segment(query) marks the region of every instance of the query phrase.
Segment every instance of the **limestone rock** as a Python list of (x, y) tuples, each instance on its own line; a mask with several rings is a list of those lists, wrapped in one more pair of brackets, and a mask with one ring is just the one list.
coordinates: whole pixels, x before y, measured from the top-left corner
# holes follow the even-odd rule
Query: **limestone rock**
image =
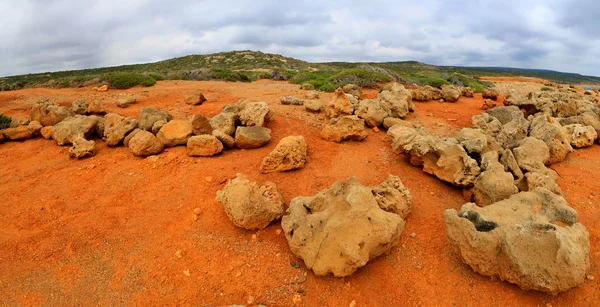
[(350, 275), (369, 261), (389, 251), (393, 246), (397, 245), (405, 224), (404, 219), (410, 211), (410, 195), (398, 178), (393, 176), (377, 187), (367, 187), (360, 184), (356, 177), (334, 183), (330, 189), (324, 190), (311, 197), (305, 196), (297, 197), (292, 200), (287, 214), (282, 219), (282, 227), (291, 250), (296, 256), (303, 259), (307, 267), (319, 276), (331, 274), (339, 278)]
[(312, 100), (319, 99), (319, 92), (314, 90), (312, 90), (305, 93), (305, 98), (309, 100)]
[(531, 121), (529, 132), (529, 136), (537, 138), (547, 143), (550, 153), (550, 157), (548, 161), (549, 165), (563, 161), (573, 149), (570, 143), (570, 139), (567, 130), (562, 127), (557, 121), (543, 114), (534, 116), (534, 117)]
[(563, 196), (562, 191), (556, 182), (556, 179), (547, 173), (539, 172), (535, 171), (526, 173), (522, 179), (518, 181), (517, 185), (521, 191), (532, 191), (536, 188), (544, 188), (550, 191), (555, 194)]
[(228, 135), (233, 136), (235, 132), (236, 128), (236, 121), (239, 116), (232, 112), (222, 112), (210, 119), (210, 123), (213, 129), (214, 130), (218, 130)]
[(262, 184), (242, 174), (237, 174), (237, 177), (229, 182), (223, 189), (217, 192), (216, 199), (223, 207), (228, 217), (236, 226), (247, 229), (262, 229), (266, 227), (273, 221), (281, 218), (284, 211), (284, 205), (282, 197), (276, 185), (271, 182), (266, 182)]
[(156, 121), (153, 125), (151, 131), (153, 134), (157, 134), (164, 125), (166, 125), (167, 122), (162, 120), (158, 120), (160, 121)]
[(345, 140), (361, 141), (369, 135), (365, 129), (365, 121), (354, 115), (352, 116), (345, 116), (338, 118), (332, 118), (329, 123), (329, 124), (324, 127), (320, 135), (323, 140), (335, 142), (341, 142)]
[(527, 137), (519, 142), (517, 147), (513, 149), (514, 156), (520, 168), (526, 171), (537, 171), (546, 169), (545, 165), (548, 161), (550, 157), (549, 149), (545, 142), (536, 138), (531, 137)]
[(488, 110), (493, 108), (496, 107), (496, 103), (493, 100), (489, 99), (485, 99), (484, 101), (481, 109), (484, 110)]
[(304, 90), (314, 90), (315, 88), (313, 84), (307, 83), (305, 83), (301, 85), (301, 89)]
[(462, 87), (459, 89), (461, 92), (461, 96), (463, 96), (469, 98), (473, 98), (475, 93), (473, 89), (469, 87)]
[(595, 129), (591, 126), (585, 126), (578, 124), (574, 124), (570, 125), (564, 126), (568, 134), (570, 140), (570, 144), (574, 147), (579, 148), (590, 146), (598, 139), (598, 135)]
[(90, 116), (74, 115), (76, 116), (69, 117), (53, 126), (51, 133), (52, 139), (54, 139), (58, 145), (62, 146), (63, 145), (72, 144), (73, 140), (79, 136), (86, 138), (95, 131), (95, 128), (98, 122), (98, 118), (94, 116)]
[(362, 94), (361, 87), (358, 86), (354, 84), (348, 84), (344, 85), (342, 89), (343, 89), (344, 93), (352, 95), (358, 98), (360, 98)]
[(518, 164), (514, 156), (513, 152), (509, 149), (504, 149), (502, 152), (500, 159), (500, 163), (504, 166), (504, 170), (513, 174), (514, 179), (519, 179), (523, 177), (523, 173)]
[(412, 95), (410, 91), (409, 91), (400, 84), (396, 82), (388, 85), (378, 94), (377, 98), (381, 100), (384, 109), (389, 110), (390, 117), (399, 118), (403, 118), (412, 110), (414, 110), (414, 106), (412, 100)]
[(86, 157), (95, 155), (95, 142), (91, 140), (87, 140), (81, 136), (77, 136), (72, 142), (73, 146), (69, 150), (69, 154), (70, 158), (82, 159)]
[(280, 98), (280, 103), (283, 105), (303, 105), (304, 103), (304, 101), (294, 96), (284, 96)]
[(492, 88), (488, 88), (483, 91), (482, 96), (485, 99), (490, 99), (496, 101), (498, 98), (500, 94), (497, 89)]
[(85, 101), (73, 101), (71, 110), (76, 114), (81, 115), (85, 115), (87, 114), (87, 110), (89, 106), (87, 102)]
[(307, 146), (303, 136), (289, 136), (280, 140), (280, 141), (272, 152), (263, 159), (260, 168), (262, 173), (280, 172), (303, 168), (307, 160)]
[(136, 156), (140, 156), (144, 157), (161, 153), (164, 147), (163, 143), (153, 134), (145, 130), (140, 130), (129, 140), (128, 145), (129, 150)]
[(97, 101), (92, 101), (88, 106), (87, 113), (93, 115), (102, 115), (106, 114), (105, 108), (103, 106), (101, 102)]
[(308, 100), (304, 101), (304, 106), (307, 111), (312, 112), (318, 112), (320, 111), (322, 106), (320, 101), (318, 100)]
[(260, 127), (265, 126), (265, 123), (268, 119), (267, 115), (269, 114), (270, 110), (268, 106), (265, 102), (246, 102), (243, 107), (239, 114), (239, 118), (242, 125), (247, 126), (258, 126)]
[(460, 98), (461, 94), (460, 90), (454, 86), (452, 85), (445, 85), (441, 87), (442, 94), (442, 98), (447, 102), (456, 102)]
[(119, 107), (121, 108), (125, 108), (131, 105), (132, 104), (136, 103), (137, 99), (134, 97), (124, 97), (126, 98), (121, 98), (117, 100), (115, 104)]
[(17, 117), (12, 117), (12, 119), (10, 123), (9, 128), (14, 128), (25, 125), (29, 125), (31, 121), (30, 119)]
[(324, 108), (327, 118), (334, 118), (347, 115), (352, 115), (355, 108), (341, 88), (337, 88), (335, 92), (334, 98), (326, 104)]
[(29, 130), (28, 126), (17, 126), (19, 127), (11, 128), (7, 128), (2, 130), (2, 132), (4, 136), (7, 140), (18, 141), (22, 141), (33, 138), (33, 133)]
[(494, 137), (499, 134), (503, 127), (502, 123), (496, 118), (492, 116), (487, 113), (482, 113), (472, 117), (472, 127), (481, 130), (488, 135)]
[(153, 131), (153, 126), (156, 122), (160, 121), (169, 122), (172, 118), (172, 117), (167, 110), (157, 110), (152, 107), (146, 107), (141, 109), (138, 119), (138, 125), (140, 129), (148, 131)]
[(484, 159), (488, 158), (488, 162), (484, 169), (474, 182), (473, 193), (475, 203), (479, 206), (486, 206), (508, 198), (517, 192), (512, 174), (505, 171), (503, 165), (498, 162), (498, 152), (489, 152), (484, 155)]
[(214, 136), (204, 134), (206, 135), (196, 135), (189, 138), (187, 142), (187, 150), (188, 156), (192, 156), (205, 157), (212, 156), (221, 153), (223, 150), (223, 144)]
[(195, 114), (188, 118), (192, 125), (193, 134), (196, 135), (210, 135), (212, 134), (213, 128), (210, 123), (210, 120), (203, 115), (201, 114)]
[(237, 127), (235, 135), (235, 147), (242, 149), (251, 149), (260, 147), (266, 145), (270, 141), (271, 137), (271, 130), (268, 128), (257, 126), (247, 127), (243, 127), (239, 126), (241, 127)]
[(429, 86), (426, 86), (415, 89), (413, 89), (411, 95), (413, 100), (420, 101), (429, 101), (442, 99), (442, 92), (440, 89)]
[(141, 129), (137, 128), (134, 129), (134, 130), (127, 134), (123, 140), (123, 145), (127, 148), (130, 141), (138, 132), (142, 131)]
[(30, 117), (31, 121), (38, 121), (44, 126), (53, 126), (68, 117), (75, 115), (72, 111), (64, 107), (59, 106), (54, 103), (49, 101), (43, 101), (35, 104), (32, 109)]
[(47, 127), (43, 127), (40, 131), (40, 135), (41, 134), (43, 138), (48, 140), (52, 138), (52, 131), (53, 127), (51, 126), (45, 126)]
[(411, 128), (414, 128), (414, 126), (411, 122), (398, 118), (397, 118), (388, 117), (383, 120), (383, 126), (385, 129), (389, 129), (393, 126), (396, 125), (400, 125)]
[(198, 92), (194, 94), (186, 97), (185, 100), (186, 104), (195, 106), (197, 105), (201, 105), (207, 100), (203, 94), (202, 92)]
[(39, 121), (31, 121), (27, 126), (30, 131), (33, 134), (31, 135), (37, 136), (41, 134), (41, 130), (44, 128)]
[(192, 123), (186, 120), (173, 120), (165, 124), (156, 135), (159, 140), (163, 143), (165, 147), (171, 147), (181, 145), (186, 145), (189, 137), (193, 134), (193, 130)]
[(230, 149), (235, 147), (235, 139), (231, 136), (222, 132), (223, 131), (217, 130), (213, 130), (212, 133), (212, 135), (216, 137), (226, 148), (230, 148)]
[(138, 127), (138, 120), (131, 118), (126, 118), (118, 114), (114, 113), (110, 113), (105, 116), (104, 129), (104, 134), (103, 138), (106, 142), (108, 146), (117, 146), (123, 142), (128, 133), (129, 133)]

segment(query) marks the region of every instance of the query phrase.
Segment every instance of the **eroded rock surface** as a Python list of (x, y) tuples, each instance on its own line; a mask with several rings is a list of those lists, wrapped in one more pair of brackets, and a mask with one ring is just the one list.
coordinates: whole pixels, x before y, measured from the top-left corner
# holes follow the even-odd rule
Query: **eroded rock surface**
[(320, 134), (321, 138), (327, 141), (337, 142), (341, 142), (345, 140), (361, 141), (369, 135), (365, 129), (365, 125), (364, 120), (357, 117), (358, 116), (352, 115), (354, 116), (346, 116), (338, 118), (332, 118), (329, 123), (329, 124), (324, 127)]
[(307, 146), (303, 136), (289, 136), (280, 140), (280, 141), (272, 152), (263, 159), (260, 168), (262, 173), (280, 172), (285, 171), (303, 168), (307, 160)]

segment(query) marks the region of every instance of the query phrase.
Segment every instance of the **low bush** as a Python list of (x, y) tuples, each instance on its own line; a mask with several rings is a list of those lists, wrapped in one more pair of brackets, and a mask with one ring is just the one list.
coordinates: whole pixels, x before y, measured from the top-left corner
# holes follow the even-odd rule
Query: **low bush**
[(0, 129), (4, 129), (9, 127), (12, 120), (11, 118), (0, 113)]
[(152, 86), (156, 84), (156, 80), (153, 78), (147, 75), (132, 73), (120, 73), (122, 74), (117, 74), (105, 76), (105, 80), (109, 83), (109, 87), (117, 89), (127, 89), (138, 85), (142, 85), (147, 87)]
[(543, 87), (539, 90), (542, 91), (553, 91), (553, 89), (549, 87)]

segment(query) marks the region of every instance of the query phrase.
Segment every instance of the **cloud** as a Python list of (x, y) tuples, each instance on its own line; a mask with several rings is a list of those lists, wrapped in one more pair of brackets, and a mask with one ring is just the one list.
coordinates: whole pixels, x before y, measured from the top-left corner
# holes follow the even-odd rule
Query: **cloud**
[(600, 24), (600, 2), (593, 0), (513, 0), (507, 1), (485, 0), (478, 1), (456, 0), (384, 1), (309, 1), (295, 2), (267, 0), (247, 1), (184, 0), (176, 1), (146, 0), (89, 2), (72, 0), (26, 1), (7, 0), (0, 2), (0, 11), (5, 12), (0, 20), (0, 76), (5, 75), (139, 63), (161, 60), (183, 55), (247, 49), (278, 53), (309, 61), (390, 61), (415, 60), (444, 65), (509, 66), (552, 69), (600, 76), (600, 59), (596, 56), (600, 46), (600, 35), (597, 29)]

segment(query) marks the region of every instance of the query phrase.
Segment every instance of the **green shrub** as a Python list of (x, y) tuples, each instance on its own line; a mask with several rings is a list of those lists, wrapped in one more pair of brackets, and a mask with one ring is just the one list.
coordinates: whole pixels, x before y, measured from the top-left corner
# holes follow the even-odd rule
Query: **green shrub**
[(341, 86), (345, 85), (350, 83), (355, 84), (361, 87), (375, 87), (380, 82), (389, 82), (393, 79), (387, 75), (368, 70), (357, 68), (347, 69), (343, 70), (337, 74), (332, 78), (333, 83), (337, 84)]
[(147, 75), (157, 81), (162, 81), (166, 79), (166, 77), (164, 75), (156, 73), (150, 73)]
[(117, 89), (127, 89), (139, 85), (143, 85), (147, 87), (152, 86), (156, 84), (156, 80), (149, 76), (141, 74), (131, 73), (120, 73), (122, 74), (109, 75), (104, 78), (108, 81), (110, 87)]
[(11, 118), (0, 113), (0, 129), (4, 129), (9, 127), (12, 120)]
[(542, 91), (553, 91), (553, 89), (548, 87), (543, 87), (539, 90)]

